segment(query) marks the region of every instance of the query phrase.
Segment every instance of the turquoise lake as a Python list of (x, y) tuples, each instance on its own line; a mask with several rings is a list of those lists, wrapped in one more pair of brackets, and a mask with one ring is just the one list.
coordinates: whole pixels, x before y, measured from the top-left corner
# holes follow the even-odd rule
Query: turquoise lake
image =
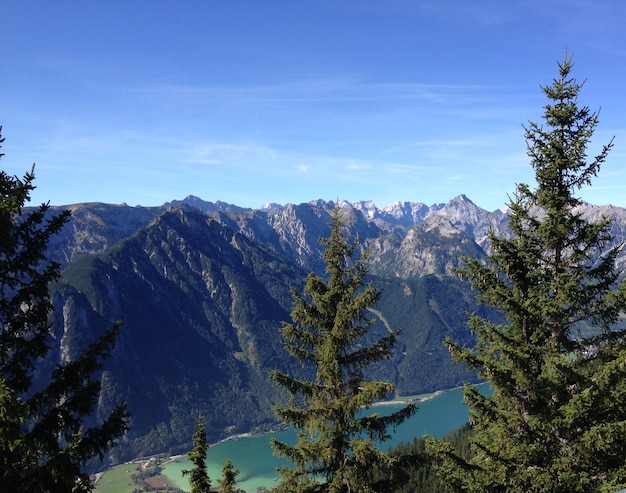
[[(207, 461), (208, 473), (214, 486), (218, 486), (217, 479), (221, 477), (221, 470), (225, 462), (230, 458), (235, 468), (240, 470), (237, 480), (238, 487), (249, 493), (255, 493), (257, 488), (273, 486), (277, 475), (276, 468), (289, 462), (274, 456), (270, 444), (270, 438), (275, 438), (280, 441), (293, 444), (297, 441), (293, 429), (275, 433), (227, 440), (209, 447)], [(420, 402), (418, 411), (413, 417), (397, 428), (392, 438), (381, 446), (385, 449), (398, 443), (409, 441), (415, 437), (421, 437), (425, 434), (440, 437), (462, 426), (468, 419), (468, 409), (462, 401), (462, 389), (457, 389), (444, 392), (430, 399)], [(163, 472), (182, 489), (189, 491), (188, 477), (183, 478), (181, 470), (192, 468), (191, 463), (185, 459), (165, 465)], [(388, 414), (400, 408), (406, 404), (386, 404), (373, 408), (375, 413)]]

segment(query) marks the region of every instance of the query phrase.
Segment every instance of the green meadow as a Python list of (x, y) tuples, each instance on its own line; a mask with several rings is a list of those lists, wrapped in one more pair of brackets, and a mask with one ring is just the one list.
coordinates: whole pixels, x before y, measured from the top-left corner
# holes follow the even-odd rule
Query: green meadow
[(133, 483), (132, 474), (139, 471), (139, 464), (122, 464), (104, 472), (97, 482), (95, 490), (96, 493), (132, 493), (136, 490), (137, 485)]
[(155, 466), (149, 466), (144, 468), (141, 463), (126, 463), (112, 468), (103, 473), (98, 480), (96, 484), (95, 493), (135, 493), (144, 491), (177, 492), (181, 491), (172, 484), (166, 476), (159, 475)]

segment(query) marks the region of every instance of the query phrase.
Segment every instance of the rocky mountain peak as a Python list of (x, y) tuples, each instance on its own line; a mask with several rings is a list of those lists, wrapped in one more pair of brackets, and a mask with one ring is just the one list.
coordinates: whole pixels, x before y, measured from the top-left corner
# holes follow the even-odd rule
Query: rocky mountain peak
[[(267, 430), (273, 423), (272, 405), (281, 397), (267, 379), (268, 369), (290, 364), (278, 339), (281, 323), (288, 320), (292, 300), (290, 287), (302, 288), (308, 272), (326, 276), (319, 239), (329, 236), (329, 215), (336, 203), (323, 200), (250, 209), (190, 197), (155, 208), (100, 204), (75, 204), (70, 222), (50, 244), (49, 258), (60, 261), (64, 267), (62, 279), (55, 285), (54, 335), (63, 344), (56, 352), (64, 357), (123, 314), (125, 325), (111, 365), (103, 373), (102, 407), (120, 397), (129, 402), (135, 423), (121, 453), (125, 458), (165, 450), (188, 451), (198, 409), (207, 415), (207, 427), (213, 439), (223, 438), (225, 433)], [(427, 206), (419, 202), (396, 202), (379, 209), (372, 201), (340, 202), (348, 238), (369, 249), (369, 273), (383, 292), (378, 309), (392, 327), (405, 327), (400, 343), (402, 349), (385, 370), (387, 375), (396, 375), (398, 392), (410, 395), (461, 384), (468, 376), (450, 362), (442, 341), (447, 334), (472, 341), (465, 325), (467, 313), (476, 309), (468, 286), (450, 274), (461, 265), (463, 256), (484, 259), (489, 248), (487, 232), (491, 229), (501, 236), (509, 234), (506, 213), (481, 209), (463, 194), (446, 203)], [(626, 210), (610, 206), (595, 206), (583, 203), (579, 205), (582, 216), (593, 221), (610, 216), (614, 240), (607, 248), (620, 244), (626, 236)], [(626, 251), (617, 257), (618, 268), (626, 263)], [(297, 363), (291, 370), (303, 371)]]
[(433, 232), (444, 238), (450, 238), (464, 234), (463, 232), (454, 226), (445, 216), (436, 214), (427, 217), (423, 224), (423, 230), (427, 232)]
[(174, 200), (163, 205), (166, 207), (173, 207), (181, 205), (185, 205), (206, 212), (221, 212), (242, 213), (252, 210), (250, 209), (241, 207), (218, 200), (215, 203), (206, 201), (194, 195), (189, 195), (182, 200)]

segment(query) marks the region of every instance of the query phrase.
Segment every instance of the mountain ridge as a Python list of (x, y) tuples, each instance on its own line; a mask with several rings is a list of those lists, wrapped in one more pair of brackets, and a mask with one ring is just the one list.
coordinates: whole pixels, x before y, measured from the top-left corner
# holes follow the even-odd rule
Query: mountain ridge
[[(487, 231), (506, 234), (506, 213), (481, 209), (463, 195), (444, 204), (396, 203), (379, 210), (370, 200), (353, 203), (316, 201), (257, 209), (240, 208), (222, 202), (208, 203), (196, 197), (156, 207), (135, 207), (95, 203), (71, 205), (71, 220), (50, 245), (49, 258), (63, 264), (62, 277), (53, 288), (53, 359), (66, 360), (121, 316), (125, 325), (113, 357), (103, 371), (99, 412), (101, 416), (116, 402), (127, 399), (133, 418), (129, 434), (112, 453), (112, 462), (163, 451), (180, 452), (188, 450), (198, 412), (206, 416), (209, 439), (218, 440), (235, 433), (266, 431), (277, 424), (271, 409), (284, 396), (268, 382), (267, 372), (275, 367), (302, 376), (307, 372), (289, 359), (280, 343), (280, 323), (289, 320), (292, 287), (300, 291), (309, 272), (324, 276), (323, 248), (318, 240), (329, 235), (329, 214), (339, 204), (347, 237), (369, 252), (370, 280), (382, 291), (380, 303), (373, 308), (393, 327), (405, 328), (390, 359), (372, 369), (373, 375), (393, 382), (399, 394), (416, 394), (460, 385), (465, 381), (475, 381), (475, 375), (452, 363), (442, 341), (447, 336), (471, 346), (473, 338), (465, 324), (468, 313), (485, 309), (476, 305), (470, 287), (452, 274), (466, 256), (485, 259), (489, 248)], [(612, 246), (623, 240), (626, 229), (626, 209), (580, 204), (585, 216), (594, 219), (610, 213), (617, 236)], [(372, 331), (387, 331), (382, 322), (376, 322)], [(499, 314), (484, 312), (495, 319)]]

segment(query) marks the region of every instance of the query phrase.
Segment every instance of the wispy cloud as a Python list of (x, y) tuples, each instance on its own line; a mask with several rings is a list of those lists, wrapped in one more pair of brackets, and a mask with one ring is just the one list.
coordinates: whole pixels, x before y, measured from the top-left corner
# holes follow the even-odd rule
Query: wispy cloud
[(240, 162), (248, 160), (256, 160), (269, 161), (274, 160), (278, 157), (276, 151), (268, 147), (249, 144), (219, 143), (201, 143), (197, 144), (193, 144), (188, 147), (184, 147), (179, 151), (183, 156), (184, 162), (210, 165), (231, 164), (234, 162)]
[(435, 84), (394, 82), (382, 83), (372, 83), (349, 77), (293, 79), (289, 82), (281, 82), (273, 84), (226, 86), (215, 85), (161, 84), (144, 87), (136, 90), (137, 96), (150, 99), (155, 102), (199, 105), (211, 102), (226, 103), (309, 104), (348, 102), (368, 102), (421, 101), (437, 104), (448, 104), (461, 102), (465, 104), (483, 104), (490, 100), (494, 103), (503, 96), (520, 90), (520, 86), (510, 85)]
[(367, 163), (359, 162), (351, 161), (353, 162), (349, 162), (346, 166), (346, 169), (350, 171), (369, 170), (373, 167), (371, 163)]

